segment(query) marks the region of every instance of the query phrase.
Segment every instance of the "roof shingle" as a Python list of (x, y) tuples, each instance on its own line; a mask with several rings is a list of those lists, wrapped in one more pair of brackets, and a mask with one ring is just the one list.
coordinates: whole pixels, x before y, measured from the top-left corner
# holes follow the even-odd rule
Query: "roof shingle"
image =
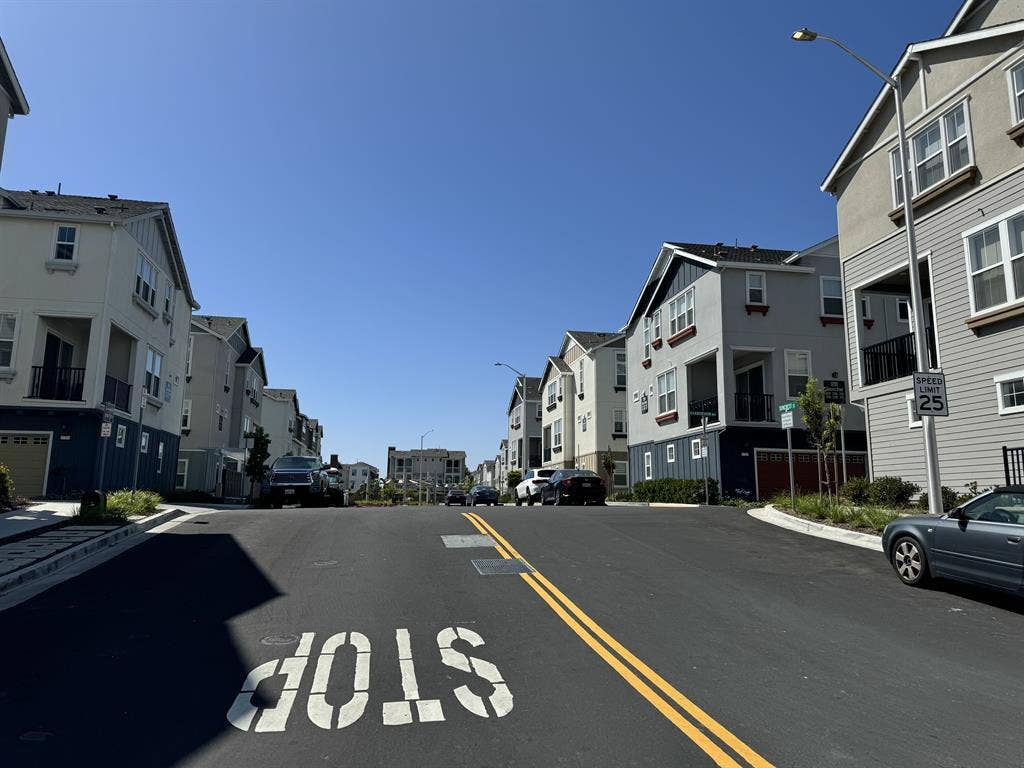
[(749, 247), (730, 246), (723, 244), (710, 244), (667, 242), (668, 245), (698, 257), (718, 262), (732, 262), (760, 264), (781, 264), (796, 252), (795, 250), (767, 249), (753, 245)]

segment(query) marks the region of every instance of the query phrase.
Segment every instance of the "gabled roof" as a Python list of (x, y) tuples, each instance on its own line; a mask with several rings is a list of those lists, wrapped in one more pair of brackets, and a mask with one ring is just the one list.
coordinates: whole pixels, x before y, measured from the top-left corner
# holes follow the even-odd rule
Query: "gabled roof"
[[(941, 37), (914, 43), (907, 45), (890, 75), (894, 79), (901, 75), (908, 62), (916, 55), (924, 52), (963, 44), (980, 40), (1024, 31), (1024, 20), (993, 26), (970, 32), (956, 34), (971, 13), (990, 0), (967, 0), (960, 8)], [(852, 153), (881, 109), (892, 99), (892, 90), (884, 83), (820, 186), (821, 191), (828, 192), (834, 187), (835, 180), (844, 169)]]
[(255, 363), (264, 382), (268, 381), (267, 380), (264, 355), (262, 347), (248, 347), (238, 358), (235, 365), (251, 365)]
[(295, 389), (263, 387), (264, 396), (283, 401), (291, 399), (297, 399), (297, 392)]
[(564, 354), (568, 347), (568, 343), (570, 339), (576, 342), (584, 351), (588, 353), (598, 347), (613, 344), (614, 342), (623, 338), (621, 332), (596, 332), (568, 330), (566, 334), (560, 354)]
[(521, 397), (524, 402), (540, 400), (540, 391), (541, 379), (537, 377), (525, 377), (517, 376), (516, 380), (510, 400), (506, 410), (507, 414), (511, 412), (517, 396)]
[(12, 100), (11, 108), (14, 115), (29, 115), (29, 105), (3, 43), (0, 38), (0, 86)]
[(217, 336), (223, 340), (230, 338), (240, 327), (246, 323), (246, 318), (240, 317), (205, 315), (194, 315), (192, 317), (192, 322), (201, 328)]
[(559, 374), (568, 375), (572, 375), (572, 371), (570, 367), (560, 356), (548, 356), (546, 364), (541, 379), (541, 387), (549, 379), (548, 373), (553, 369), (557, 370)]

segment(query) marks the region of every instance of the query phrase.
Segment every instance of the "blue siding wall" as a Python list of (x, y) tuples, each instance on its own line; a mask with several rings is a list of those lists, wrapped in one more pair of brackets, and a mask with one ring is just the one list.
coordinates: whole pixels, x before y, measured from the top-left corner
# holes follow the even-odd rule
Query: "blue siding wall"
[[(644, 454), (649, 451), (652, 455), (652, 479), (670, 478), (691, 479), (704, 479), (704, 462), (700, 459), (690, 459), (691, 440), (696, 439), (700, 434), (657, 442), (643, 443), (629, 447), (629, 475), (631, 484), (644, 480)], [(710, 430), (707, 437), (709, 445), (707, 463), (708, 477), (719, 479), (720, 432)], [(667, 447), (670, 443), (675, 446), (675, 462), (667, 462)]]

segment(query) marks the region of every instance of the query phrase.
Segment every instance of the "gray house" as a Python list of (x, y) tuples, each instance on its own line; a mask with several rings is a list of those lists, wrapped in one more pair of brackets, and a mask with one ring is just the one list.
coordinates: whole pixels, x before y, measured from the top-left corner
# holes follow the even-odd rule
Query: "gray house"
[[(625, 326), (629, 397), (629, 481), (669, 478), (718, 478), (724, 495), (766, 498), (789, 485), (785, 433), (780, 427), (776, 406), (801, 394), (810, 376), (823, 380), (845, 380), (844, 318), (836, 238), (801, 251), (730, 247), (722, 244), (664, 243)], [(863, 418), (857, 409), (846, 406), (847, 475), (865, 474)], [(818, 468), (803, 429), (794, 429), (796, 483), (809, 492), (818, 488)], [(708, 433), (706, 452), (701, 440), (706, 417)], [(802, 424), (798, 411), (795, 424)]]
[[(1003, 482), (1002, 445), (1024, 445), (1024, 149), (1024, 4), (1018, 0), (979, 0), (963, 3), (941, 37), (907, 46), (892, 74), (903, 82), (920, 274), (927, 317), (925, 335), (930, 366), (946, 375), (949, 416), (935, 419), (942, 484), (960, 490), (972, 480), (983, 486)], [(879, 94), (823, 182), (822, 189), (836, 196), (846, 313), (857, 321), (845, 325), (852, 396), (866, 411), (872, 473), (898, 475), (925, 486), (923, 435), (911, 395), (917, 338), (909, 305), (909, 277), (901, 194), (893, 99), (888, 87)]]
[(267, 378), (262, 349), (251, 346), (246, 318), (203, 315), (192, 315), (186, 362), (186, 387), (181, 426), (182, 437), (178, 460), (178, 490), (202, 491), (218, 496), (238, 496), (243, 494), (241, 475), (248, 443), (244, 436), (262, 423), (261, 403)]
[(506, 472), (515, 469), (521, 471), (542, 466), (542, 426), (543, 412), (541, 407), (540, 386), (541, 379), (537, 377), (525, 377), (517, 376), (512, 394), (506, 409), (508, 420), (507, 455)]

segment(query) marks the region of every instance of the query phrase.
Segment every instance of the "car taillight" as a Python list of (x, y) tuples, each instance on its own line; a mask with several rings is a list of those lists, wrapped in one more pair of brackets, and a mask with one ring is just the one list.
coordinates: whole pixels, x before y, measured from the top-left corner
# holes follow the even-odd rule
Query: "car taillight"
[(562, 485), (567, 488), (572, 486), (572, 482), (570, 478), (566, 478), (561, 481)]

